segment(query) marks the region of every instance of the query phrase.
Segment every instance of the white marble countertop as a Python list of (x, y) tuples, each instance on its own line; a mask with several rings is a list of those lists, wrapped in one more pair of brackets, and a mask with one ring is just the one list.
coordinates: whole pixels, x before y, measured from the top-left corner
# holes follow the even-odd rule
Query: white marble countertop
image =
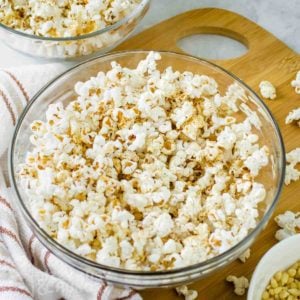
[[(254, 21), (271, 32), (276, 36), (283, 41), (296, 52), (300, 52), (300, 0), (290, 0), (286, 1), (278, 0), (222, 0), (152, 0), (152, 5), (147, 15), (138, 27), (136, 33), (163, 20), (187, 10), (203, 7), (218, 7), (228, 9), (239, 13)], [(28, 57), (10, 49), (1, 43), (0, 46), (0, 67), (6, 67), (19, 66), (27, 64), (40, 64), (46, 62)], [(187, 41), (185, 49), (200, 49), (198, 53), (194, 51), (193, 54), (209, 58), (208, 54), (212, 54), (211, 40), (210, 38), (200, 41), (195, 39)], [(225, 44), (226, 51), (234, 55), (239, 53), (243, 50), (238, 42), (231, 44)], [(213, 55), (218, 58), (219, 54), (217, 50)], [(192, 46), (194, 42), (196, 47)]]

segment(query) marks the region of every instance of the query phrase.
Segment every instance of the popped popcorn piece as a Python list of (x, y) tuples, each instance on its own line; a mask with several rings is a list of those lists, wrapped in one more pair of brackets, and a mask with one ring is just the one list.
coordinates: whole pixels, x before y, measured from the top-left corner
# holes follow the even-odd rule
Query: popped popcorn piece
[(246, 167), (250, 170), (250, 173), (255, 176), (257, 176), (258, 175), (261, 168), (267, 165), (269, 161), (268, 156), (268, 152), (267, 154), (268, 149), (266, 147), (262, 147), (261, 149), (255, 151), (250, 155), (252, 156), (248, 156), (244, 163)]
[(268, 99), (274, 100), (276, 97), (276, 90), (273, 84), (268, 81), (261, 81), (259, 85), (261, 95), (265, 98)]
[(174, 288), (179, 296), (184, 296), (184, 299), (187, 300), (194, 300), (198, 298), (198, 292), (195, 290), (190, 289), (185, 285)]
[(274, 220), (281, 229), (278, 230), (275, 235), (275, 238), (280, 241), (295, 234), (300, 233), (300, 212), (295, 213), (290, 211), (287, 211), (283, 214), (279, 214), (281, 215), (276, 216)]
[(299, 108), (295, 109), (290, 112), (286, 118), (285, 123), (288, 124), (295, 122), (300, 128), (300, 106)]
[(248, 249), (240, 256), (239, 255), (239, 260), (244, 263), (250, 258), (251, 253), (251, 249), (250, 248)]
[(266, 197), (266, 189), (256, 178), (268, 163), (269, 149), (261, 143), (259, 135), (252, 132), (261, 126), (258, 115), (246, 104), (248, 97), (241, 87), (234, 85), (230, 86), (223, 97), (219, 92), (217, 82), (208, 76), (175, 71), (170, 68), (160, 71), (156, 67), (160, 57), (159, 53), (152, 52), (134, 69), (124, 68), (115, 62), (107, 73), (100, 72), (85, 82), (78, 82), (75, 87), (77, 98), (64, 107), (61, 103), (49, 105), (44, 121), (37, 120), (31, 125), (32, 135), (30, 139), (32, 146), (19, 170), (19, 180), (30, 200), (28, 207), (39, 224), (52, 237), (72, 251), (98, 263), (125, 269), (153, 271), (178, 268), (202, 262), (224, 252), (238, 243), (258, 224), (258, 206)]
[(249, 286), (249, 281), (246, 277), (242, 276), (243, 277), (238, 277), (231, 275), (230, 275), (225, 279), (229, 282), (232, 282), (234, 285), (234, 293), (239, 296), (243, 296), (245, 294), (246, 290)]
[(298, 71), (296, 75), (296, 77), (291, 83), (292, 87), (294, 87), (295, 88), (295, 92), (298, 94), (300, 94), (300, 71)]
[(288, 185), (293, 181), (296, 181), (300, 179), (300, 171), (296, 169), (296, 165), (300, 163), (300, 148), (297, 148), (286, 154), (286, 159), (287, 161), (285, 179), (285, 184)]

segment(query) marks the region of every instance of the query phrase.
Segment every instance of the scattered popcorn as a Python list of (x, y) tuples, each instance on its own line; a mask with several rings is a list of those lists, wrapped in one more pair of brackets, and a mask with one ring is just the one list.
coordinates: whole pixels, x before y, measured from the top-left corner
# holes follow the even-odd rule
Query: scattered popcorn
[(185, 300), (194, 300), (198, 298), (198, 292), (195, 290), (190, 289), (185, 285), (182, 286), (174, 288), (179, 296), (184, 296)]
[(286, 159), (287, 161), (285, 179), (285, 184), (288, 185), (293, 181), (296, 181), (300, 179), (300, 171), (296, 169), (296, 165), (300, 163), (300, 148), (297, 148), (286, 154)]
[(289, 114), (286, 118), (285, 123), (288, 124), (295, 122), (300, 128), (300, 107), (296, 109), (295, 109), (289, 113)]
[(274, 86), (268, 81), (261, 81), (259, 85), (261, 95), (265, 98), (268, 99), (274, 100), (276, 97), (276, 90)]
[(294, 79), (291, 83), (292, 87), (296, 88), (295, 89), (295, 92), (298, 94), (300, 94), (300, 71), (298, 71), (296, 75), (295, 81)]
[(0, 6), (0, 22), (7, 26), (19, 31), (39, 36), (48, 37), (72, 37), (87, 34), (99, 30), (116, 23), (134, 10), (140, 2), (140, 0), (110, 0), (106, 1), (100, 0), (87, 0), (83, 1), (65, 0), (60, 1), (50, 0), (46, 1), (40, 0), (31, 1), (27, 0), (22, 1), (16, 0), (2, 0)]
[(251, 249), (250, 248), (248, 249), (240, 256), (239, 255), (239, 260), (244, 263), (250, 258), (251, 253)]
[(247, 236), (248, 232), (256, 227), (258, 219), (258, 206), (266, 197), (266, 189), (256, 178), (268, 163), (269, 152), (267, 147), (260, 144), (258, 133), (260, 122), (258, 115), (245, 104), (248, 96), (236, 85), (230, 86), (224, 96), (219, 93), (216, 81), (209, 77), (188, 72), (181, 73), (170, 68), (160, 71), (156, 68), (160, 58), (159, 53), (152, 52), (134, 69), (124, 68), (115, 62), (107, 73), (99, 72), (96, 76), (85, 82), (78, 82), (75, 87), (78, 97), (65, 107), (60, 102), (49, 105), (44, 121), (35, 120), (31, 126), (32, 134), (30, 140), (33, 146), (19, 170), (19, 179), (30, 200), (28, 205), (33, 216), (39, 224), (53, 238), (76, 253), (99, 263), (124, 269), (152, 271), (179, 268), (205, 261), (231, 248)]
[(229, 282), (232, 282), (234, 285), (234, 293), (239, 296), (243, 296), (245, 294), (246, 290), (249, 286), (249, 282), (247, 278), (243, 276), (242, 277), (238, 277), (231, 275), (230, 275), (225, 279)]
[(279, 215), (275, 217), (275, 221), (279, 227), (281, 227), (282, 228), (278, 230), (275, 235), (276, 239), (280, 241), (292, 235), (300, 233), (300, 212), (296, 213), (289, 211), (287, 211), (283, 214)]

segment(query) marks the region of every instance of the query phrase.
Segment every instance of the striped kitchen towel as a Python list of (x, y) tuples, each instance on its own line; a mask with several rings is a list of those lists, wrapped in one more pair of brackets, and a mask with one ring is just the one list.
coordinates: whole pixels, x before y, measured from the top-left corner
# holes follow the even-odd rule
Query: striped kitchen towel
[(44, 247), (37, 239), (26, 224), (15, 206), (13, 197), (10, 189), (6, 184), (6, 179), (2, 174), (6, 164), (6, 151), (13, 133), (13, 129), (22, 110), (32, 97), (40, 88), (64, 69), (61, 64), (43, 65), (26, 67), (7, 70), (0, 70), (0, 154), (2, 167), (0, 169), (0, 300), (11, 300), (30, 299), (53, 300), (65, 299), (70, 300), (88, 300), (92, 299), (99, 300), (136, 300), (141, 299), (140, 295), (131, 289), (120, 289), (94, 279), (74, 269), (57, 258)]

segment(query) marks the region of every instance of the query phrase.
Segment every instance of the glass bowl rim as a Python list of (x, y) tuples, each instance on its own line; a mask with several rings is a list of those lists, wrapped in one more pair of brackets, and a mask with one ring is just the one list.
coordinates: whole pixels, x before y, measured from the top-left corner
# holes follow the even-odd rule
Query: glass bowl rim
[(20, 36), (38, 41), (50, 41), (54, 42), (73, 41), (81, 40), (93, 37), (110, 31), (118, 28), (126, 23), (131, 19), (135, 17), (140, 14), (142, 10), (146, 7), (151, 0), (141, 0), (141, 2), (133, 11), (128, 14), (123, 18), (117, 22), (113, 24), (98, 30), (83, 35), (66, 37), (56, 37), (58, 38), (50, 37), (45, 37), (32, 34), (30, 34), (17, 30), (14, 29), (0, 22), (0, 28), (1, 28), (12, 33)]
[[(123, 50), (109, 53), (92, 58), (78, 64), (58, 75), (39, 90), (33, 97), (22, 112), (15, 127), (8, 154), (8, 164), (9, 178), (13, 191), (17, 197), (18, 206), (21, 207), (23, 214), (38, 233), (37, 237), (44, 246), (48, 249), (45, 243), (40, 236), (45, 240), (60, 253), (83, 264), (98, 270), (102, 270), (116, 274), (132, 276), (149, 276), (153, 277), (157, 276), (166, 275), (179, 274), (185, 272), (203, 268), (226, 261), (238, 249), (257, 236), (270, 219), (279, 200), (284, 182), (286, 162), (285, 152), (285, 148), (281, 132), (277, 122), (270, 110), (257, 94), (245, 83), (235, 75), (222, 67), (205, 59), (190, 55), (169, 51), (154, 51), (162, 54), (171, 55), (185, 59), (192, 59), (198, 62), (203, 63), (224, 73), (229, 76), (250, 92), (257, 98), (258, 102), (267, 114), (270, 122), (271, 121), (280, 144), (280, 148), (281, 164), (279, 183), (276, 189), (274, 199), (262, 218), (251, 232), (244, 238), (232, 247), (220, 254), (209, 259), (196, 264), (186, 266), (179, 268), (167, 270), (149, 271), (128, 270), (100, 264), (96, 262), (83, 257), (70, 250), (55, 240), (43, 229), (42, 229), (26, 207), (18, 189), (14, 172), (14, 154), (15, 144), (18, 136), (19, 130), (29, 110), (39, 97), (42, 94), (53, 84), (58, 80), (62, 78), (69, 73), (85, 65), (102, 58), (116, 57), (139, 54), (148, 54), (151, 50)], [(82, 270), (58, 256), (58, 258), (64, 261), (82, 272), (87, 272)], [(89, 274), (95, 277), (98, 275)]]

